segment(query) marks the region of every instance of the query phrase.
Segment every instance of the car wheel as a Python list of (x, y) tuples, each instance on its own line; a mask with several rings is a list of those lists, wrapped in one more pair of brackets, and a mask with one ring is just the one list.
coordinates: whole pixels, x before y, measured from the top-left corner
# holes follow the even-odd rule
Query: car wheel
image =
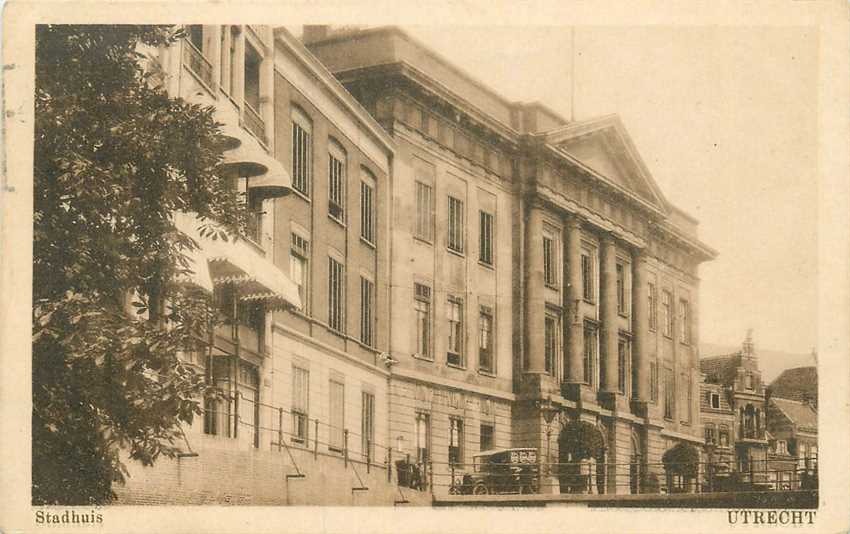
[(449, 489), (449, 494), (452, 495), (460, 495), (461, 493), (460, 488), (457, 486), (451, 486)]
[(473, 488), (473, 494), (476, 495), (485, 495), (489, 493), (487, 487), (482, 483), (477, 483)]

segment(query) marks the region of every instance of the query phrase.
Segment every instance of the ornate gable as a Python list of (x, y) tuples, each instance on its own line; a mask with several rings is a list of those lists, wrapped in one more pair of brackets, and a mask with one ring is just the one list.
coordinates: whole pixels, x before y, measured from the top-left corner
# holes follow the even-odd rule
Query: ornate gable
[(618, 116), (612, 115), (591, 120), (572, 123), (544, 134), (547, 143), (577, 162), (597, 176), (613, 185), (629, 192), (654, 206), (664, 213), (669, 213), (670, 207), (637, 151)]

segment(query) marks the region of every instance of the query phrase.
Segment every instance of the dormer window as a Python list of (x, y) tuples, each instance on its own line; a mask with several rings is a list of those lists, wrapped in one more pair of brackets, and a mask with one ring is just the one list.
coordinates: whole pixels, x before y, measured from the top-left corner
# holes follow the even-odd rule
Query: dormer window
[(714, 392), (710, 392), (710, 404), (711, 408), (715, 409), (719, 409), (720, 407), (720, 397), (719, 393)]

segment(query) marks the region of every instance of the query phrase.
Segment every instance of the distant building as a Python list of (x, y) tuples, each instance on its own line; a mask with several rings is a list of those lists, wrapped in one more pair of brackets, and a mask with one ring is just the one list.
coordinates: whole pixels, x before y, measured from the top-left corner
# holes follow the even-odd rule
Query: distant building
[(818, 405), (818, 387), (817, 366), (807, 366), (784, 370), (769, 386), (771, 396), (800, 401), (809, 401), (816, 410)]
[[(740, 352), (703, 358), (700, 362), (702, 374), (700, 412), (708, 461), (721, 479), (736, 475), (745, 483), (759, 485), (772, 489), (794, 489), (799, 487), (804, 473), (810, 473), (816, 468), (817, 448), (817, 412), (813, 405), (806, 401), (778, 398), (772, 387), (766, 388), (762, 382), (758, 359), (750, 330)], [(800, 396), (805, 396), (794, 377), (801, 377), (800, 382), (808, 385), (809, 368), (787, 370), (777, 379), (782, 385), (781, 390)]]

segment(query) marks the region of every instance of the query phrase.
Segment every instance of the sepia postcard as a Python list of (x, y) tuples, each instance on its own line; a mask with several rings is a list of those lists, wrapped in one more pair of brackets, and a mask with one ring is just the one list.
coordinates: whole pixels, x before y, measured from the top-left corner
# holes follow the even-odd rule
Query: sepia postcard
[(824, 0), (735, 3), (589, 2), (281, 2), (8, 2), (4, 9), (0, 288), (0, 532), (405, 532), (710, 532), (745, 531), (846, 532), (850, 527), (850, 190), (850, 9), (846, 2)]

